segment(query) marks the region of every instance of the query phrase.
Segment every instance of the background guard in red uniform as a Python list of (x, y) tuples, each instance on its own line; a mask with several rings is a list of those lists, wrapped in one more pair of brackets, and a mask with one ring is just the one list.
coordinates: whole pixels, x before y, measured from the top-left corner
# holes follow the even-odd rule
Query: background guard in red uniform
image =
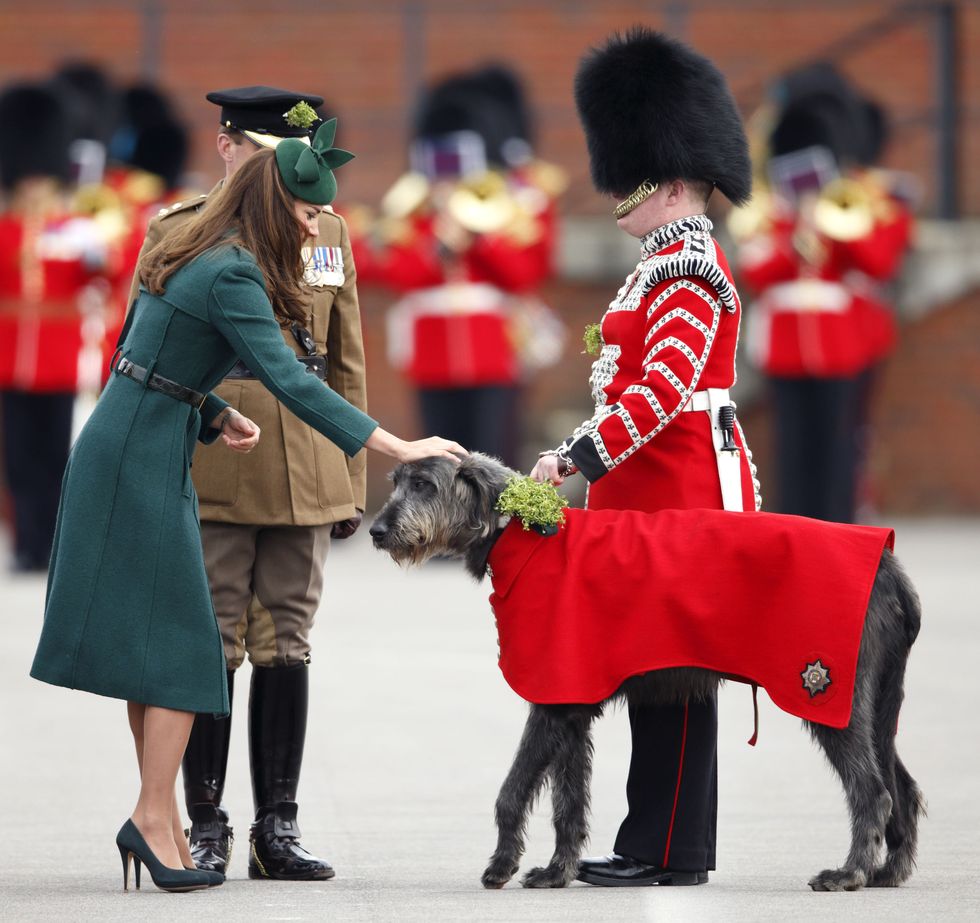
[(492, 66), (446, 78), (423, 94), (416, 117), (411, 153), (412, 169), (386, 193), (374, 241), (357, 240), (354, 249), (361, 284), (381, 283), (403, 296), (389, 311), (388, 358), (416, 388), (424, 430), (444, 432), (471, 450), (480, 450), (516, 465), (521, 440), (519, 407), (527, 356), (554, 362), (560, 353), (561, 329), (555, 317), (534, 294), (552, 273), (555, 230), (555, 198), (564, 186), (560, 171), (531, 158), (529, 117), (518, 78), (502, 67)]
[(53, 539), (62, 478), (68, 456), (76, 391), (85, 383), (86, 313), (98, 313), (108, 287), (107, 273), (114, 261), (106, 238), (94, 220), (70, 211), (68, 189), (72, 171), (69, 153), (72, 131), (64, 104), (51, 87), (41, 84), (19, 84), (8, 87), (0, 98), (0, 174), (5, 202), (0, 218), (0, 408), (4, 469), (12, 506), (14, 569), (20, 571), (46, 571)]
[(768, 139), (770, 193), (761, 190), (745, 213), (733, 215), (733, 229), (740, 238), (739, 263), (742, 278), (756, 295), (748, 320), (748, 347), (754, 362), (768, 377), (773, 406), (779, 511), (842, 522), (855, 520), (859, 473), (866, 443), (873, 369), (892, 351), (896, 338), (895, 321), (883, 287), (896, 276), (909, 243), (911, 225), (908, 180), (870, 168), (879, 158), (885, 137), (883, 115), (878, 107), (863, 98), (828, 64), (816, 64), (787, 75), (776, 89), (781, 102)]
[[(601, 319), (601, 351), (590, 376), (597, 412), (552, 452), (544, 453), (531, 476), (556, 481), (578, 470), (589, 480), (588, 508), (652, 511), (668, 508), (758, 509), (760, 500), (749, 455), (728, 392), (734, 382), (740, 306), (725, 256), (711, 236), (712, 223), (702, 213), (715, 187), (736, 205), (747, 200), (752, 186), (748, 147), (739, 115), (721, 73), (706, 58), (661, 34), (637, 27), (584, 57), (575, 81), (576, 100), (587, 138), (594, 184), (600, 192), (622, 200), (614, 212), (621, 228), (642, 241), (640, 260)], [(601, 885), (702, 884), (715, 866), (717, 706), (714, 700), (667, 707), (630, 707), (633, 751), (627, 789), (629, 812), (620, 828), (613, 855), (581, 862), (579, 880)]]

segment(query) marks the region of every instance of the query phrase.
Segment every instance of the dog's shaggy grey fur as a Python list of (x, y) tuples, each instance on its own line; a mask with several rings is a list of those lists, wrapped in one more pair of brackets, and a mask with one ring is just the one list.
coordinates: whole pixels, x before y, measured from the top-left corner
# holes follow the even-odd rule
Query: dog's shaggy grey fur
[[(814, 890), (834, 891), (899, 885), (911, 875), (915, 861), (918, 818), (925, 812), (921, 792), (897, 755), (894, 743), (908, 653), (920, 627), (920, 609), (917, 594), (890, 551), (882, 555), (870, 600), (860, 648), (850, 724), (842, 730), (804, 722), (842, 782), (851, 818), (851, 847), (842, 867), (819, 872), (808, 882)], [(525, 887), (563, 887), (576, 878), (581, 851), (587, 839), (592, 747), (591, 724), (612, 698), (658, 703), (677, 702), (713, 695), (721, 677), (702, 669), (675, 669), (650, 672), (627, 680), (610, 699), (598, 704), (532, 705), (522, 738), (496, 803), (498, 844), (481, 879), (487, 888), (500, 888), (518, 871), (530, 807), (546, 780), (551, 781), (556, 848), (548, 867), (531, 869), (521, 880)], [(472, 453), (459, 464), (435, 458), (398, 466), (393, 473), (394, 491), (370, 529), (374, 544), (400, 563), (418, 564), (437, 554), (462, 558), (469, 573), (480, 581), (484, 576), (488, 554), (506, 522), (495, 509), (497, 498), (514, 472), (487, 456)], [(883, 845), (887, 847), (884, 861), (878, 864)]]

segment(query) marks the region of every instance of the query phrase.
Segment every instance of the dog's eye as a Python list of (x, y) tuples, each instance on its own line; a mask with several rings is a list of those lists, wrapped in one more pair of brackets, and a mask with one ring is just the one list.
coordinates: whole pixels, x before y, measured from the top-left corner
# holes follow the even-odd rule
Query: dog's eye
[(415, 492), (424, 492), (429, 490), (432, 486), (430, 482), (421, 478), (415, 478), (412, 482), (412, 487)]

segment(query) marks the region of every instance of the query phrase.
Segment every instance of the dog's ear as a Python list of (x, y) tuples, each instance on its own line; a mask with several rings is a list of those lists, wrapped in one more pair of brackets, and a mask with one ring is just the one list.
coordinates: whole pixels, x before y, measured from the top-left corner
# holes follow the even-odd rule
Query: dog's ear
[(506, 480), (503, 466), (492, 459), (479, 453), (472, 453), (462, 459), (457, 467), (455, 481), (459, 488), (467, 494), (464, 501), (468, 510), (472, 528), (482, 531), (487, 534), (491, 531), (496, 520), (496, 512), (495, 507)]

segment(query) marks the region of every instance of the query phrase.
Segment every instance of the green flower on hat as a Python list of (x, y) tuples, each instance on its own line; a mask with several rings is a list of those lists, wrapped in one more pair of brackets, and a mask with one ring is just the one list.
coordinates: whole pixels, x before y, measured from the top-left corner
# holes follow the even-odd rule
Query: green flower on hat
[(305, 101), (300, 101), (285, 113), (284, 112), (283, 117), (287, 124), (293, 127), (308, 129), (317, 121), (319, 117), (314, 108)]
[(288, 190), (297, 198), (310, 203), (322, 205), (328, 204), (336, 197), (337, 186), (333, 170), (353, 159), (353, 153), (332, 147), (338, 121), (334, 118), (322, 124), (315, 134), (310, 145), (296, 138), (283, 139), (274, 150), (280, 174)]

